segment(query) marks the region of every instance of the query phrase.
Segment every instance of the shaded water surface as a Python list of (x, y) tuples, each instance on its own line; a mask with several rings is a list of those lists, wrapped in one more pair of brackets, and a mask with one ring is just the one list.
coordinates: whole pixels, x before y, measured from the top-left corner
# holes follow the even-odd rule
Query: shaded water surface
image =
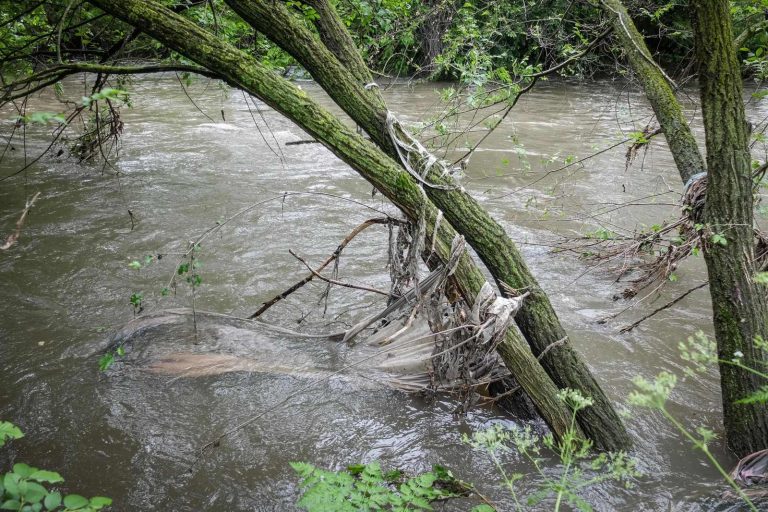
[[(69, 158), (44, 158), (19, 176), (0, 183), (0, 233), (10, 232), (28, 195), (42, 193), (16, 248), (0, 254), (0, 418), (19, 424), (28, 436), (0, 454), (2, 468), (13, 458), (61, 471), (74, 491), (113, 497), (116, 510), (291, 510), (299, 494), (289, 461), (309, 461), (329, 468), (374, 459), (415, 472), (443, 463), (505, 508), (512, 507), (488, 458), (462, 444), (461, 436), (507, 418), (492, 408), (476, 408), (464, 417), (454, 415), (456, 404), (444, 397), (432, 402), (393, 390), (332, 379), (308, 386), (312, 381), (285, 371), (271, 374), (244, 372), (181, 379), (144, 370), (141, 358), (131, 358), (100, 374), (96, 365), (112, 331), (133, 318), (130, 295), (142, 291), (146, 311), (191, 306), (192, 296), (182, 280), (176, 295), (161, 297), (189, 240), (259, 201), (204, 242), (198, 255), (203, 283), (193, 297), (197, 308), (245, 317), (307, 272), (288, 252), (290, 248), (317, 265), (356, 224), (379, 214), (353, 201), (395, 213), (366, 183), (319, 144), (284, 145), (307, 136), (262, 104), (250, 111), (241, 93), (223, 91), (215, 83), (199, 82), (189, 90), (198, 105), (216, 121), (205, 118), (187, 99), (172, 76), (134, 82), (132, 109), (124, 109), (125, 133), (115, 168), (77, 164)], [(596, 321), (628, 305), (612, 298), (624, 289), (609, 269), (569, 254), (552, 254), (550, 245), (562, 235), (575, 236), (601, 228), (619, 231), (654, 224), (673, 214), (681, 186), (663, 141), (657, 140), (626, 170), (624, 145), (553, 174), (570, 156), (579, 159), (622, 140), (646, 124), (649, 112), (641, 97), (620, 84), (594, 83), (585, 85), (549, 84), (532, 91), (471, 159), (464, 183), (515, 238), (553, 302), (576, 345), (618, 406), (623, 408), (635, 374), (650, 377), (663, 370), (681, 372), (677, 343), (698, 330), (712, 331), (707, 289), (693, 293), (672, 310), (661, 313), (625, 335), (617, 329), (707, 278), (700, 261), (689, 261), (658, 297), (602, 325)], [(645, 476), (630, 490), (607, 485), (590, 490), (586, 496), (600, 510), (708, 510), (723, 487), (717, 475), (659, 415), (631, 410), (627, 420)], [(327, 304), (317, 302), (325, 287), (315, 282), (268, 312), (264, 320), (308, 332), (337, 331), (383, 304), (379, 297), (357, 291), (333, 289)], [(372, 228), (349, 245), (339, 264), (341, 278), (384, 289), (388, 287), (386, 228)], [(715, 373), (682, 380), (672, 396), (670, 409), (689, 426), (708, 425), (721, 432), (719, 394)], [(348, 350), (328, 341), (287, 339), (270, 345), (276, 360), (308, 362), (332, 372), (350, 362)], [(408, 123), (426, 119), (437, 103), (436, 86), (396, 86), (386, 91), (391, 108)], [(38, 126), (27, 133), (26, 145), (16, 139), (0, 165), (2, 177), (19, 169), (47, 145), (46, 131)], [(230, 437), (187, 472), (202, 444), (306, 387), (290, 404), (276, 408)], [(43, 96), (29, 103), (32, 110), (59, 110), (53, 98)], [(130, 261), (159, 253), (166, 256), (139, 270), (129, 268)], [(504, 456), (513, 471), (531, 471), (517, 454)], [(757, 121), (768, 113), (766, 102), (750, 106), (750, 117)], [(179, 352), (202, 342), (189, 335), (177, 340)], [(2, 112), (2, 135), (11, 134), (13, 114)], [(728, 467), (734, 462), (717, 442), (713, 449)], [(253, 340), (227, 339), (241, 351)], [(534, 489), (534, 476), (523, 482), (523, 493)], [(323, 99), (313, 83), (301, 86)], [(453, 503), (454, 510), (468, 509), (467, 503)]]

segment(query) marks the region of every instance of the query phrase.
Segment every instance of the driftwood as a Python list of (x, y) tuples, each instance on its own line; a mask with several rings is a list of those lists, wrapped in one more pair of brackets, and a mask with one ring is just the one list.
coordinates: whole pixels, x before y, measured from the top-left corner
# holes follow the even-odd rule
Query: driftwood
[[(456, 233), (453, 220), (459, 220), (463, 230), (471, 216), (479, 227), (489, 227), (486, 240), (509, 240), (500, 225), (490, 220), (490, 227), (483, 224), (489, 215), (461, 189), (439, 199), (448, 222), (437, 223), (438, 209), (432, 199), (397, 162), (290, 83), (270, 71), (255, 59), (152, 0), (115, 2), (92, 0), (93, 4), (134, 26), (142, 26), (147, 34), (193, 61), (217, 72), (230, 84), (253, 94), (299, 125), (309, 135), (319, 140), (393, 202), (411, 220), (423, 219), (427, 238), (435, 241), (435, 255), (442, 262), (447, 262)], [(553, 379), (561, 381), (567, 372), (573, 387), (592, 397), (596, 404), (579, 414), (579, 424), (599, 448), (622, 449), (631, 443), (622, 423), (586, 366), (568, 344), (560, 345), (539, 362), (519, 329), (512, 323), (497, 349), (509, 371), (513, 373), (558, 440), (571, 428), (571, 412), (558, 396), (558, 386)], [(529, 298), (536, 306), (523, 316), (530, 322), (520, 322), (529, 333), (540, 332), (548, 326), (556, 326), (551, 336), (537, 337), (542, 344), (537, 347), (536, 354), (565, 335), (543, 291), (533, 281)], [(473, 308), (484, 287), (491, 287), (469, 253), (464, 252), (451, 278), (469, 308)], [(348, 95), (362, 99), (371, 93), (360, 82), (345, 80), (349, 75), (326, 49), (322, 55), (313, 53), (321, 67), (328, 67), (339, 84), (344, 84)], [(293, 30), (295, 18), (282, 4), (269, 2), (268, 21), (276, 28)], [(307, 40), (293, 31), (289, 35), (297, 44), (300, 40), (315, 48), (316, 35)], [(530, 313), (536, 310), (550, 317), (535, 325)], [(503, 279), (516, 288), (526, 288), (516, 279)], [(488, 256), (488, 248), (473, 244), (474, 248)], [(472, 212), (463, 211), (471, 200)], [(523, 268), (514, 262), (508, 262), (515, 269)], [(576, 373), (563, 371), (576, 368)]]
[(0, 248), (0, 250), (7, 250), (13, 246), (20, 237), (22, 228), (28, 214), (34, 204), (40, 196), (40, 192), (36, 192), (32, 198), (26, 201), (25, 207), (16, 223), (16, 229), (6, 239), (5, 243)]

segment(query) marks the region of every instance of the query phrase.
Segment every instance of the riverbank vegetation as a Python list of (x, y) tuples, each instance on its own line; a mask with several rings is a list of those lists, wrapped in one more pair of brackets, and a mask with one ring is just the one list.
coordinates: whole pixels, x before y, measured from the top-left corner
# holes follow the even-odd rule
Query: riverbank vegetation
[[(589, 245), (591, 259), (624, 261), (619, 277), (633, 275), (628, 299), (649, 287), (658, 290), (686, 258), (702, 254), (707, 268), (720, 375), (725, 435), (728, 446), (740, 457), (768, 449), (768, 406), (765, 402), (765, 368), (768, 312), (764, 275), (768, 267), (768, 237), (756, 226), (754, 213), (768, 164), (752, 151), (765, 137), (766, 119), (754, 126), (746, 122), (743, 82), (757, 84), (749, 101), (761, 101), (768, 72), (768, 5), (764, 0), (668, 2), (560, 1), (533, 3), (431, 0), (265, 1), (258, 0), (146, 1), (0, 1), (0, 104), (17, 113), (2, 154), (33, 125), (51, 126), (52, 140), (43, 152), (0, 180), (14, 180), (53, 151), (110, 169), (119, 158), (124, 110), (131, 107), (131, 76), (173, 72), (183, 93), (197, 76), (219, 81), (282, 114), (329, 150), (399, 209), (401, 217), (377, 219), (392, 231), (390, 307), (374, 321), (402, 322), (405, 330), (418, 316), (427, 321), (437, 340), (430, 361), (431, 392), (461, 388), (460, 399), (466, 405), (480, 388), (502, 398), (521, 391), (552, 434), (541, 442), (558, 453), (564, 467), (562, 480), (551, 480), (541, 497), (583, 506), (576, 489), (593, 478), (571, 472), (592, 449), (615, 454), (596, 458), (618, 481), (636, 473), (622, 453), (633, 448), (632, 436), (594, 371), (574, 347), (572, 336), (511, 236), (460, 180), (489, 135), (512, 115), (521, 98), (545, 80), (562, 77), (586, 80), (598, 76), (626, 79), (643, 91), (654, 113), (642, 131), (630, 134), (625, 173), (638, 153), (656, 137), (665, 139), (680, 177), (680, 218), (622, 240), (604, 230), (562, 246), (572, 251)], [(441, 93), (442, 112), (412, 127), (401, 122), (387, 105), (381, 88), (396, 80), (451, 80), (455, 84)], [(161, 296), (176, 291), (177, 280), (186, 279), (193, 304), (203, 280), (197, 259), (201, 239), (190, 241)], [(684, 83), (697, 80), (704, 127), (703, 140), (694, 134), (680, 100)], [(354, 129), (290, 80), (310, 77), (356, 125)], [(317, 271), (299, 257), (312, 275), (264, 304), (267, 308), (316, 277), (331, 286), (352, 286), (320, 274), (356, 233)], [(362, 480), (338, 474), (339, 484), (357, 493), (360, 482), (388, 490), (380, 470), (367, 465)], [(59, 112), (29, 111), (28, 100), (50, 88), (62, 104)], [(406, 480), (395, 494), (377, 490), (396, 510), (407, 492), (425, 489), (415, 480)], [(27, 204), (3, 250), (17, 245), (36, 195)], [(63, 87), (64, 79), (84, 73), (86, 87), (78, 99)], [(104, 371), (127, 351), (121, 345), (101, 358)], [(134, 316), (144, 312), (145, 296), (138, 291), (129, 296)], [(306, 486), (317, 482), (317, 468), (297, 466)], [(337, 336), (347, 343), (374, 322), (369, 321)], [(160, 258), (152, 255), (130, 264), (136, 271)], [(431, 489), (414, 497), (426, 501), (442, 496)], [(641, 403), (664, 412), (663, 401)], [(654, 392), (646, 381), (638, 381), (644, 392)], [(222, 229), (226, 219), (200, 237)], [(203, 457), (221, 438), (200, 450)], [(420, 267), (431, 273), (420, 280)]]

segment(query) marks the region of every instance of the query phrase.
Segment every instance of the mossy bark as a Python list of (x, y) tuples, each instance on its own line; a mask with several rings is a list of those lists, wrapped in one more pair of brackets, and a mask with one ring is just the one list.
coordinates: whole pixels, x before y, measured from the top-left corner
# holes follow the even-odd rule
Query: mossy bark
[[(425, 215), (428, 237), (432, 237), (438, 211), (406, 171), (371, 142), (360, 136), (310, 98), (302, 91), (264, 67), (252, 57), (221, 41), (213, 35), (151, 0), (90, 0), (92, 4), (136, 27), (170, 48), (221, 76), (230, 84), (257, 96), (317, 139), (371, 183), (413, 220)], [(535, 404), (538, 411), (557, 437), (562, 436), (569, 424), (569, 411), (556, 395), (558, 389), (536, 359), (518, 329), (510, 328), (500, 346), (499, 351), (506, 365)], [(481, 271), (469, 255), (465, 252), (454, 275), (456, 286), (471, 306), (485, 281)], [(444, 221), (439, 224), (436, 248), (439, 257), (445, 261), (456, 232), (449, 222)]]
[[(742, 363), (752, 368), (762, 369), (766, 363), (766, 355), (753, 344), (756, 337), (768, 338), (768, 306), (764, 289), (753, 281), (755, 265), (753, 222), (753, 190), (748, 143), (749, 133), (743, 104), (741, 71), (734, 48), (729, 2), (725, 0), (692, 0), (692, 16), (706, 141), (709, 191), (704, 210), (704, 220), (712, 232), (723, 235), (728, 244), (709, 243), (704, 252), (709, 275), (716, 337), (720, 360), (730, 361), (737, 352), (743, 354)], [(737, 401), (753, 393), (766, 383), (762, 378), (728, 363), (720, 363), (720, 370), (727, 443), (740, 457), (768, 447), (768, 404), (738, 404)]]
[(627, 12), (621, 0), (601, 0), (601, 4), (613, 27), (613, 31), (625, 53), (628, 61), (638, 80), (641, 84), (662, 129), (683, 182), (687, 182), (692, 176), (706, 170), (704, 161), (681, 107), (667, 78), (653, 58), (641, 34)]
[[(715, 332), (720, 358), (729, 362), (737, 351), (743, 353), (745, 364), (759, 367), (765, 356), (756, 349), (753, 341), (756, 336), (766, 337), (768, 315), (765, 294), (752, 280), (754, 271), (753, 203), (747, 128), (742, 100), (742, 84), (727, 2), (716, 0), (695, 0), (692, 5), (707, 149), (706, 166), (674, 92), (663, 72), (655, 62), (643, 39), (620, 0), (601, 0), (619, 41), (656, 114), (684, 184), (696, 173), (708, 171), (707, 197), (702, 220), (712, 232), (726, 236), (727, 245), (709, 243), (704, 252), (710, 282)], [(720, 364), (726, 437), (729, 445), (740, 456), (768, 446), (768, 407), (759, 405), (740, 405), (735, 402), (757, 390), (764, 381), (729, 364)]]
[[(580, 426), (599, 448), (609, 450), (626, 449), (631, 443), (625, 427), (602, 389), (582, 359), (574, 349), (546, 294), (528, 268), (517, 247), (504, 230), (475, 199), (449, 177), (434, 169), (425, 178), (431, 183), (448, 186), (449, 190), (425, 186), (429, 199), (443, 211), (445, 217), (470, 244), (497, 281), (531, 292), (516, 317), (517, 324), (536, 356), (543, 354), (541, 364), (558, 387), (577, 389), (594, 400), (594, 405), (580, 412), (578, 418)], [(320, 16), (317, 26), (321, 33), (319, 38), (298, 21), (282, 4), (264, 0), (226, 0), (227, 4), (256, 29), (264, 34), (299, 61), (342, 109), (366, 131), (377, 144), (393, 158), (397, 157), (386, 127), (387, 108), (377, 89), (364, 87), (370, 80), (370, 75), (334, 9), (327, 0), (308, 0)]]

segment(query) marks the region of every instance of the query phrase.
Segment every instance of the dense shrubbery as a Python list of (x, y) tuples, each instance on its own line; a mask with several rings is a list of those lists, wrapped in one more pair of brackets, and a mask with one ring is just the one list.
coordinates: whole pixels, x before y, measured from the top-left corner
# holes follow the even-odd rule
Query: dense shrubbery
[[(487, 0), (345, 0), (336, 2), (336, 6), (370, 66), (375, 70), (396, 76), (413, 75), (435, 78), (456, 78), (492, 72), (499, 69), (512, 70), (524, 64), (547, 67), (564, 60), (593, 39), (602, 30), (600, 10), (594, 5), (559, 0), (534, 3), (498, 2)], [(64, 60), (105, 55), (121, 46), (121, 57), (127, 59), (181, 59), (155, 41), (142, 34), (129, 35), (132, 31), (85, 2), (70, 8), (64, 0), (51, 0), (35, 8), (24, 2), (12, 2), (0, 1), (0, 70), (6, 79), (30, 72), (36, 61), (57, 60), (59, 39)], [(689, 16), (684, 2), (677, 0), (663, 2), (641, 0), (627, 3), (629, 10), (663, 65), (680, 73), (690, 64), (692, 43)], [(239, 48), (248, 49), (269, 65), (283, 69), (293, 64), (293, 59), (253, 30), (227, 7), (222, 0), (178, 2), (167, 0), (167, 4), (184, 16), (213, 31)], [(765, 23), (768, 0), (740, 0), (732, 3), (736, 34), (744, 33), (740, 54), (747, 73), (763, 77), (766, 73), (766, 54), (768, 39)], [(563, 75), (590, 75), (594, 73), (624, 73), (609, 44), (559, 71)], [(312, 8), (295, 0), (290, 0), (287, 5), (310, 26), (317, 15)], [(61, 18), (66, 18), (66, 27), (59, 32)]]

